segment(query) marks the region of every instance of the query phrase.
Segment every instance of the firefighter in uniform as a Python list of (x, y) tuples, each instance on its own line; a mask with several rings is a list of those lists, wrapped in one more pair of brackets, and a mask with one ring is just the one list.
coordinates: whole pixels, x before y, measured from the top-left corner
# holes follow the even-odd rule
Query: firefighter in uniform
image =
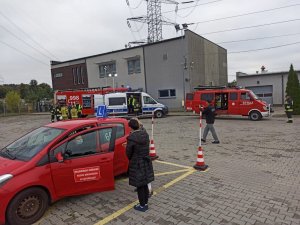
[(292, 119), (293, 109), (293, 101), (291, 97), (290, 96), (286, 96), (285, 103), (285, 111), (288, 118), (287, 124), (288, 123), (293, 123), (293, 117)]
[(61, 108), (59, 104), (58, 103), (55, 109), (56, 120), (58, 121), (62, 120)]
[(129, 99), (128, 100), (128, 104), (129, 114), (133, 114), (134, 113), (134, 109), (136, 104), (136, 99), (132, 96), (134, 95), (130, 95)]
[(67, 107), (66, 106), (62, 106), (61, 109), (62, 119), (64, 120), (68, 118), (67, 111)]
[(81, 104), (77, 103), (76, 105), (77, 113), (77, 117), (80, 118), (81, 118), (82, 114), (82, 108)]
[(56, 110), (53, 104), (52, 106), (51, 104), (50, 108), (51, 118), (51, 122), (54, 122), (56, 113)]
[(77, 109), (75, 103), (74, 103), (71, 110), (71, 115), (72, 119), (77, 118), (78, 118), (78, 116)]

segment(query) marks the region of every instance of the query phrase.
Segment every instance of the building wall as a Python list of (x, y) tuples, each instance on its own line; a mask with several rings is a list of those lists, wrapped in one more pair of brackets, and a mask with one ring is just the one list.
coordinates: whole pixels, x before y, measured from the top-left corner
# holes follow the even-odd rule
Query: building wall
[[(88, 86), (87, 68), (86, 65), (85, 60), (75, 60), (77, 61), (73, 61), (51, 66), (52, 86), (54, 90), (61, 90), (72, 89), (87, 88)], [(81, 68), (83, 69), (82, 78), (78, 84), (78, 82), (74, 82), (73, 69), (78, 69), (76, 68)], [(56, 74), (60, 74), (61, 72), (62, 76), (56, 78)]]
[(188, 45), (188, 67), (190, 78), (190, 90), (192, 90), (199, 85), (227, 85), (228, 80), (227, 71), (227, 50), (215, 44), (193, 32), (187, 30), (186, 33)]
[[(245, 75), (239, 76), (239, 73), (237, 73), (237, 85), (244, 87), (255, 87), (271, 85), (273, 86), (273, 104), (276, 105), (280, 105), (284, 104), (285, 93), (288, 76), (288, 72), (284, 72), (280, 73), (275, 73), (273, 74), (269, 73), (265, 74), (249, 75)], [(297, 71), (298, 77), (299, 80), (300, 78), (300, 73), (298, 72)]]
[[(100, 78), (99, 68), (99, 64), (107, 62), (116, 61), (116, 69), (117, 77), (114, 78), (114, 87), (121, 87), (122, 84), (124, 87), (129, 86), (134, 89), (141, 88), (145, 91), (146, 83), (145, 85), (144, 65), (143, 48), (141, 47), (139, 48), (134, 48), (130, 49), (130, 48), (125, 51), (119, 51), (101, 55), (89, 58), (86, 60), (88, 76), (89, 86), (90, 88), (96, 87), (113, 86), (113, 78), (111, 77), (104, 78)], [(139, 56), (140, 58), (141, 73), (133, 74), (128, 74), (127, 58), (131, 58)]]
[[(144, 46), (145, 68), (147, 91), (149, 94), (160, 102), (166, 105), (170, 108), (182, 108), (183, 92), (183, 68), (184, 58), (182, 53), (186, 51), (186, 45), (184, 39), (180, 38), (181, 39), (177, 39), (165, 42), (160, 42), (153, 44)], [(165, 90), (168, 89), (176, 89), (176, 96), (167, 98), (159, 98), (159, 90)]]

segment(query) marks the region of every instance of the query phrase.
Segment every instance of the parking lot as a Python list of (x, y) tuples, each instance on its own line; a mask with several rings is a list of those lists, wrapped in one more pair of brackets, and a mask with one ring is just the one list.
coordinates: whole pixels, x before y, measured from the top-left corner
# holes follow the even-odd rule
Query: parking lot
[[(119, 224), (180, 224), (219, 225), (223, 224), (260, 225), (264, 224), (277, 225), (285, 224), (292, 225), (300, 224), (300, 117), (296, 117), (293, 124), (286, 124), (286, 117), (274, 117), (255, 122), (251, 121), (246, 118), (220, 118), (216, 120), (215, 127), (221, 143), (216, 145), (209, 143), (213, 140), (210, 133), (207, 139), (207, 143), (203, 145), (205, 163), (210, 167), (204, 172), (197, 171), (192, 168), (196, 163), (199, 138), (199, 118), (195, 116), (182, 116), (169, 116), (165, 118), (155, 120), (154, 129), (154, 141), (156, 152), (159, 157), (154, 163), (156, 178), (152, 185), (156, 194), (149, 199), (149, 209), (146, 213), (138, 212), (132, 209), (137, 197), (133, 187), (129, 186), (127, 177), (117, 177), (116, 182), (116, 189), (112, 191), (81, 196), (65, 198), (51, 205), (42, 219), (35, 224), (73, 224), (110, 224), (114, 225)], [(0, 147), (3, 147), (26, 132), (50, 122), (50, 115), (28, 115), (16, 117), (0, 118)], [(151, 119), (141, 119), (147, 131), (151, 134)]]

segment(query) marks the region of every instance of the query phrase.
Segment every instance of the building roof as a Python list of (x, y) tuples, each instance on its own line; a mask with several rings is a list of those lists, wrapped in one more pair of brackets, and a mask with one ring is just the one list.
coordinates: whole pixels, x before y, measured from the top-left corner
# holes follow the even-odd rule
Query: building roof
[[(241, 72), (236, 72), (236, 76), (239, 77), (246, 77), (261, 76), (277, 75), (287, 74), (290, 72), (288, 71), (282, 71), (278, 72), (267, 72), (259, 73), (249, 74)], [(298, 74), (300, 74), (300, 70), (296, 70), (298, 71), (294, 71)]]
[[(132, 49), (139, 48), (149, 46), (162, 43), (171, 41), (176, 40), (183, 38), (185, 38), (185, 34), (184, 36), (177, 37), (163, 40), (151, 43), (148, 43), (137, 46), (125, 48), (123, 49), (116, 50), (109, 52), (102, 53), (94, 55), (83, 57), (74, 59), (65, 61), (51, 61), (51, 65), (57, 65), (65, 63), (72, 62), (80, 60), (84, 60), (90, 58), (96, 57), (113, 53), (115, 53), (130, 50), (128, 49)], [(226, 49), (207, 39), (203, 37), (192, 31), (188, 30), (186, 30), (212, 43), (225, 50), (227, 50)]]

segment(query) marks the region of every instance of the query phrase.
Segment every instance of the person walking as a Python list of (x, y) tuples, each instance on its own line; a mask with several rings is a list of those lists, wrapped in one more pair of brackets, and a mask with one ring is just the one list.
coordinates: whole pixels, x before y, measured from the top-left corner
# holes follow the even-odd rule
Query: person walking
[(208, 106), (203, 110), (202, 106), (200, 109), (205, 116), (206, 120), (206, 126), (204, 130), (203, 136), (204, 137), (200, 140), (205, 143), (206, 142), (206, 138), (208, 134), (208, 133), (210, 130), (214, 139), (213, 144), (219, 144), (220, 142), (217, 136), (216, 132), (214, 128), (215, 114), (215, 109), (213, 105), (211, 100), (208, 100)]
[(292, 119), (293, 109), (293, 101), (291, 97), (290, 96), (286, 96), (285, 103), (285, 111), (288, 118), (287, 124), (288, 123), (293, 123), (293, 117)]
[(149, 155), (149, 143), (150, 141), (149, 136), (145, 129), (141, 129), (138, 119), (130, 119), (128, 124), (132, 131), (130, 135), (127, 138), (126, 154), (128, 158), (129, 162), (128, 174), (129, 176), (129, 185), (136, 187), (137, 189), (139, 204), (135, 205), (134, 209), (139, 211), (144, 212), (148, 209), (148, 203), (149, 193), (148, 184), (154, 181), (154, 174), (153, 167), (151, 159)]

